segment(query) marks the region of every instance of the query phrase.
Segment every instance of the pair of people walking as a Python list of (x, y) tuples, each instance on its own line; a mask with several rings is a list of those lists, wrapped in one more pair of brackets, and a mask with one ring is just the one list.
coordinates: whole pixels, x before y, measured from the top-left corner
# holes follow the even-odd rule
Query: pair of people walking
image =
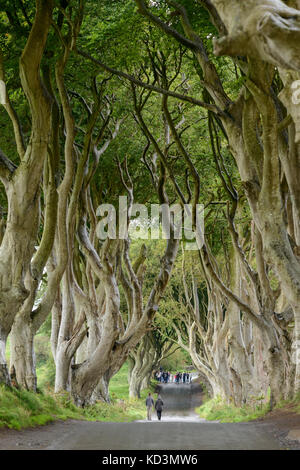
[(156, 401), (155, 404), (152, 396), (150, 392), (146, 400), (147, 414), (147, 420), (151, 421), (152, 419), (152, 413), (153, 407), (155, 408), (159, 422), (161, 420), (161, 416), (163, 409), (163, 404), (164, 406), (162, 399), (160, 395), (159, 394)]

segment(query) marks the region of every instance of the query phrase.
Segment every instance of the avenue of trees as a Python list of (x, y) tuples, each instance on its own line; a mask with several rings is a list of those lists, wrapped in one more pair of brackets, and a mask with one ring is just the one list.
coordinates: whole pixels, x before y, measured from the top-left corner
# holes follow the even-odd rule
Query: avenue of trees
[[(100, 400), (109, 401), (109, 381), (128, 360), (131, 397), (139, 396), (162, 359), (178, 347), (185, 349), (213, 397), (218, 395), (239, 405), (249, 402), (253, 396), (270, 395), (271, 405), (284, 398), (291, 398), (300, 393), (300, 106), (295, 98), (295, 85), (300, 78), (300, 1), (174, 0), (21, 0), (17, 2), (2, 1), (0, 15), (0, 383), (37, 390), (34, 338), (51, 314), (51, 349), (55, 365), (55, 392), (69, 391), (78, 407)], [(132, 211), (134, 202), (150, 208), (151, 204), (192, 205), (193, 229), (197, 231), (196, 204), (204, 204), (205, 238), (199, 250), (185, 251), (185, 240), (177, 240), (172, 217), (169, 221), (170, 237), (166, 240), (131, 240), (130, 236), (98, 238), (99, 205), (112, 203), (118, 212), (119, 196), (127, 196), (126, 225), (139, 214)], [(8, 337), (10, 348), (9, 363), (6, 358)]]

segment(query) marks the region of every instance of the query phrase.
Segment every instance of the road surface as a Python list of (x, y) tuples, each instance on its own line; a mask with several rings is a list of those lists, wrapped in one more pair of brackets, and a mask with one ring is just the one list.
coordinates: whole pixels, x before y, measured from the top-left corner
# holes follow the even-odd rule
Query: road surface
[(22, 431), (8, 430), (0, 430), (0, 450), (4, 449), (77, 450), (259, 450), (264, 449), (273, 450), (282, 448), (272, 432), (272, 428), (268, 424), (260, 423), (230, 423), (208, 422), (198, 417), (192, 409), (199, 404), (200, 396), (194, 385), (166, 385), (160, 390), (166, 406), (160, 423), (154, 415), (152, 422), (142, 421), (131, 423), (113, 423), (91, 422), (70, 420), (65, 422), (58, 422), (36, 428), (27, 429)]

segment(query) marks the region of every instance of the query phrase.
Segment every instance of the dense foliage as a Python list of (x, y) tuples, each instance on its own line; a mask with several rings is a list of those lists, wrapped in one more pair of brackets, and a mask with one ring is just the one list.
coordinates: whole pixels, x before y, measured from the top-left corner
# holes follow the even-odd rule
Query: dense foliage
[[(0, 13), (0, 79), (4, 85), (0, 121), (0, 382), (35, 391), (38, 387), (36, 369), (42, 386), (54, 385), (56, 392), (71, 391), (75, 403), (81, 407), (99, 400), (109, 401), (109, 382), (128, 360), (130, 393), (134, 396), (147, 386), (155, 368), (179, 345), (197, 370), (212, 396), (219, 395), (239, 406), (255, 396), (274, 402), (298, 394), (300, 387), (299, 232), (300, 197), (298, 181), (300, 150), (297, 114), (289, 98), (291, 81), (298, 78), (299, 70), (283, 57), (287, 47), (295, 58), (294, 42), (279, 29), (276, 54), (266, 31), (260, 31), (268, 45), (262, 52), (256, 34), (249, 34), (248, 24), (233, 25), (234, 21), (244, 21), (247, 15), (232, 16), (232, 10), (218, 1), (66, 0), (24, 0), (17, 2), (2, 1)], [(197, 241), (196, 206), (204, 205), (205, 238), (195, 251), (185, 250), (187, 240), (177, 241), (171, 219), (169, 240), (131, 240), (129, 235), (98, 239), (99, 205), (112, 204), (118, 213), (120, 196), (128, 196), (127, 226), (141, 212), (131, 213), (134, 203), (144, 204), (150, 214), (151, 204), (189, 204)], [(265, 24), (257, 13), (251, 24)], [(8, 367), (6, 345), (9, 337), (10, 354)], [(239, 39), (233, 35), (234, 30), (244, 32)]]

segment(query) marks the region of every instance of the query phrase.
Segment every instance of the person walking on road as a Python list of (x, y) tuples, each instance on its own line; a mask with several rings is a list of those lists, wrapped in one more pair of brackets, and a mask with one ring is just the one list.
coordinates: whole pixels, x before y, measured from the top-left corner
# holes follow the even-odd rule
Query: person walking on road
[(163, 408), (163, 406), (164, 404), (160, 395), (158, 395), (157, 400), (155, 404), (155, 408), (157, 413), (157, 416), (159, 421), (161, 420), (161, 416)]
[(146, 398), (147, 416), (147, 420), (152, 420), (152, 410), (154, 405), (154, 401), (151, 395), (151, 393), (150, 392), (147, 398)]

